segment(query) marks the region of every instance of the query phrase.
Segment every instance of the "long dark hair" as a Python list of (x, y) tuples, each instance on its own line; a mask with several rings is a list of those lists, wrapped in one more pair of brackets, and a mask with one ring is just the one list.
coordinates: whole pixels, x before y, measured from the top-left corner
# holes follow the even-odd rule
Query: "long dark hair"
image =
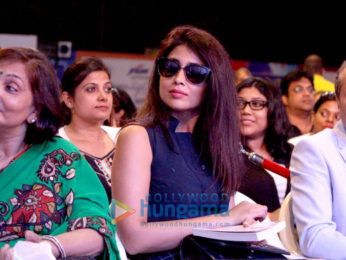
[[(268, 80), (256, 77), (252, 77), (245, 80), (240, 83), (237, 87), (238, 94), (243, 88), (249, 88), (254, 87), (263, 95), (267, 98), (268, 102), (267, 124), (267, 128), (265, 134), (264, 142), (268, 151), (274, 158), (276, 160), (283, 163), (289, 161), (290, 155), (292, 150), (292, 146), (287, 142), (287, 130), (289, 126), (289, 122), (286, 114), (284, 106), (281, 99), (281, 94), (279, 88), (274, 85)], [(242, 136), (242, 142), (245, 147), (246, 145), (246, 138)]]
[[(201, 29), (187, 25), (175, 27), (163, 40), (158, 56), (162, 56), (167, 57), (172, 50), (180, 45), (185, 45), (190, 49), (211, 69), (211, 73), (208, 79), (204, 98), (201, 105), (200, 114), (193, 132), (194, 140), (198, 150), (203, 158), (209, 165), (217, 180), (221, 182), (222, 190), (232, 195), (239, 186), (240, 179), (239, 140), (240, 142), (238, 121), (236, 115), (237, 110), (236, 101), (236, 94), (230, 62), (229, 55), (219, 41), (209, 33)], [(145, 120), (143, 124), (148, 127), (162, 126), (167, 135), (168, 131), (167, 128), (170, 115), (170, 109), (161, 99), (159, 95), (159, 75), (157, 71), (157, 64), (155, 64), (149, 87), (149, 91), (143, 107), (139, 110), (138, 117)]]
[(38, 144), (53, 138), (62, 124), (63, 116), (63, 112), (60, 100), (59, 80), (53, 67), (46, 55), (39, 51), (31, 48), (15, 47), (8, 48), (0, 48), (0, 62), (19, 62), (25, 65), (26, 70), (33, 96), (33, 104), (36, 112), (37, 118), (36, 122), (28, 125), (24, 141), (27, 144)]

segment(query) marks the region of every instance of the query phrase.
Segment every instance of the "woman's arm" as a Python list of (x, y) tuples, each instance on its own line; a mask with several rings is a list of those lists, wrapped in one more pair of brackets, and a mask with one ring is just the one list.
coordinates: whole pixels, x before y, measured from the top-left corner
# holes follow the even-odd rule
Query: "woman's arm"
[(96, 256), (102, 253), (104, 249), (104, 240), (103, 236), (94, 229), (86, 228), (84, 229), (80, 229), (58, 235), (55, 237), (58, 239), (65, 251), (67, 256), (71, 257), (72, 256)]
[[(102, 236), (96, 231), (92, 229), (80, 229), (74, 231), (68, 232), (55, 236), (58, 241), (62, 247), (67, 257), (97, 256), (103, 251), (104, 247), (104, 241)], [(25, 231), (25, 237), (26, 241), (31, 242), (39, 243), (44, 241), (49, 243), (51, 247), (53, 254), (56, 258), (61, 257), (60, 252), (56, 243), (51, 240), (47, 240), (32, 231)], [(0, 260), (9, 260), (13, 259), (14, 250), (7, 244), (1, 248), (0, 253)]]
[(214, 215), (183, 220), (178, 220), (163, 222), (153, 222), (147, 223), (147, 208), (140, 204), (144, 202), (149, 192), (150, 183), (151, 165), (153, 157), (148, 135), (145, 129), (140, 126), (129, 126), (121, 131), (117, 143), (113, 162), (112, 175), (112, 194), (115, 199), (134, 209), (135, 213), (117, 223), (119, 235), (127, 251), (131, 254), (154, 252), (162, 251), (176, 248), (184, 237), (192, 233), (192, 226), (205, 223), (214, 226), (227, 223), (233, 225), (247, 222), (250, 224), (256, 219), (264, 219), (266, 215), (266, 207), (246, 202), (240, 204), (233, 208), (228, 216)]
[[(102, 236), (96, 231), (92, 229), (86, 228), (63, 233), (54, 237), (58, 240), (66, 254), (67, 257), (97, 256), (103, 251), (104, 247), (104, 240)], [(43, 239), (42, 237), (35, 233), (31, 231), (26, 231), (25, 236), (26, 240), (32, 242), (40, 242), (44, 241), (48, 242), (51, 246), (53, 255), (57, 258), (61, 256), (58, 248), (56, 244), (50, 240)]]

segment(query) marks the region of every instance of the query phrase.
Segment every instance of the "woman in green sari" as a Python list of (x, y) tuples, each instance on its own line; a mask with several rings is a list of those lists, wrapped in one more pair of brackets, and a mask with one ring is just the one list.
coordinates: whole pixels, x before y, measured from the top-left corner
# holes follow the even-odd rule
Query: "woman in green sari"
[(0, 259), (11, 259), (16, 252), (16, 243), (21, 240), (25, 241), (27, 248), (34, 244), (50, 245), (51, 250), (50, 254), (60, 258), (86, 256), (101, 256), (105, 259), (115, 259), (119, 257), (114, 237), (115, 227), (111, 222), (108, 212), (108, 203), (106, 194), (100, 182), (90, 166), (84, 159), (74, 145), (67, 141), (55, 136), (61, 124), (63, 114), (60, 102), (59, 84), (54, 69), (45, 55), (33, 49), (13, 47), (0, 49), (0, 200)]

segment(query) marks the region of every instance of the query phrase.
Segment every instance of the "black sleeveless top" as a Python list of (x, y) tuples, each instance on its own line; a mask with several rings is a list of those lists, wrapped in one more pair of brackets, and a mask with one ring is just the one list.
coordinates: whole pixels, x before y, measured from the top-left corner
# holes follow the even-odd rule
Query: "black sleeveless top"
[(172, 149), (168, 144), (163, 131), (160, 127), (146, 129), (148, 133), (153, 155), (153, 160), (151, 166), (151, 175), (150, 190), (148, 195), (142, 205), (148, 209), (148, 222), (173, 220), (190, 218), (208, 215), (222, 212), (228, 210), (229, 196), (220, 192), (220, 183), (215, 182), (215, 178), (209, 169), (201, 159), (197, 151), (193, 141), (193, 137), (191, 133), (180, 133), (175, 131), (179, 123), (177, 119), (171, 117), (169, 128), (169, 134), (172, 141)]
[[(219, 213), (228, 210), (229, 199), (228, 195), (220, 192), (221, 184), (216, 182), (210, 170), (201, 159), (194, 144), (192, 133), (180, 133), (175, 131), (179, 121), (172, 116), (169, 125), (169, 135), (171, 139), (172, 147), (167, 143), (162, 127), (150, 128), (146, 128), (148, 134), (153, 155), (153, 160), (151, 166), (151, 177), (149, 193), (141, 203), (141, 209), (148, 208), (148, 225), (152, 222), (156, 222), (190, 218)], [(179, 248), (160, 252), (136, 255), (130, 257), (130, 259), (171, 260), (180, 259), (179, 254)]]

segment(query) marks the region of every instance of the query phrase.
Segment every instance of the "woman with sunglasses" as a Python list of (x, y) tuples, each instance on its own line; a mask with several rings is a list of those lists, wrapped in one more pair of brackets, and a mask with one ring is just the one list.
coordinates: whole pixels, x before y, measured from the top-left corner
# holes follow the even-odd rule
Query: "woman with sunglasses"
[[(268, 81), (257, 77), (253, 77), (245, 80), (237, 86), (238, 98), (238, 114), (240, 122), (241, 140), (244, 147), (247, 151), (256, 153), (266, 159), (274, 161), (287, 167), (289, 163), (292, 147), (287, 141), (286, 130), (289, 124), (285, 112), (278, 89)], [(239, 190), (256, 202), (267, 206), (272, 220), (276, 218), (275, 210), (279, 209), (282, 201), (289, 190), (289, 184), (287, 179), (275, 173), (267, 171), (251, 163), (249, 160), (245, 159), (246, 168), (246, 172)]]
[(306, 134), (302, 135), (289, 139), (289, 142), (294, 145), (295, 145), (303, 139), (314, 134), (319, 132), (327, 128), (333, 128), (340, 118), (340, 114), (338, 105), (336, 99), (335, 92), (322, 92), (319, 97), (315, 104), (313, 109), (312, 120), (313, 126), (312, 131)]
[(177, 248), (184, 237), (192, 234), (192, 227), (204, 224), (214, 228), (223, 224), (252, 224), (256, 219), (263, 220), (266, 216), (266, 207), (248, 202), (243, 202), (236, 206), (233, 197), (241, 179), (239, 149), (239, 131), (237, 119), (233, 116), (237, 111), (236, 96), (228, 54), (219, 42), (206, 31), (190, 26), (178, 26), (171, 31), (162, 42), (159, 57), (156, 61), (145, 105), (139, 110), (138, 123), (122, 128), (117, 142), (112, 171), (112, 190), (113, 198), (135, 210), (135, 213), (118, 222), (119, 235), (128, 253), (139, 254), (147, 259), (164, 256), (174, 260), (179, 254)]

